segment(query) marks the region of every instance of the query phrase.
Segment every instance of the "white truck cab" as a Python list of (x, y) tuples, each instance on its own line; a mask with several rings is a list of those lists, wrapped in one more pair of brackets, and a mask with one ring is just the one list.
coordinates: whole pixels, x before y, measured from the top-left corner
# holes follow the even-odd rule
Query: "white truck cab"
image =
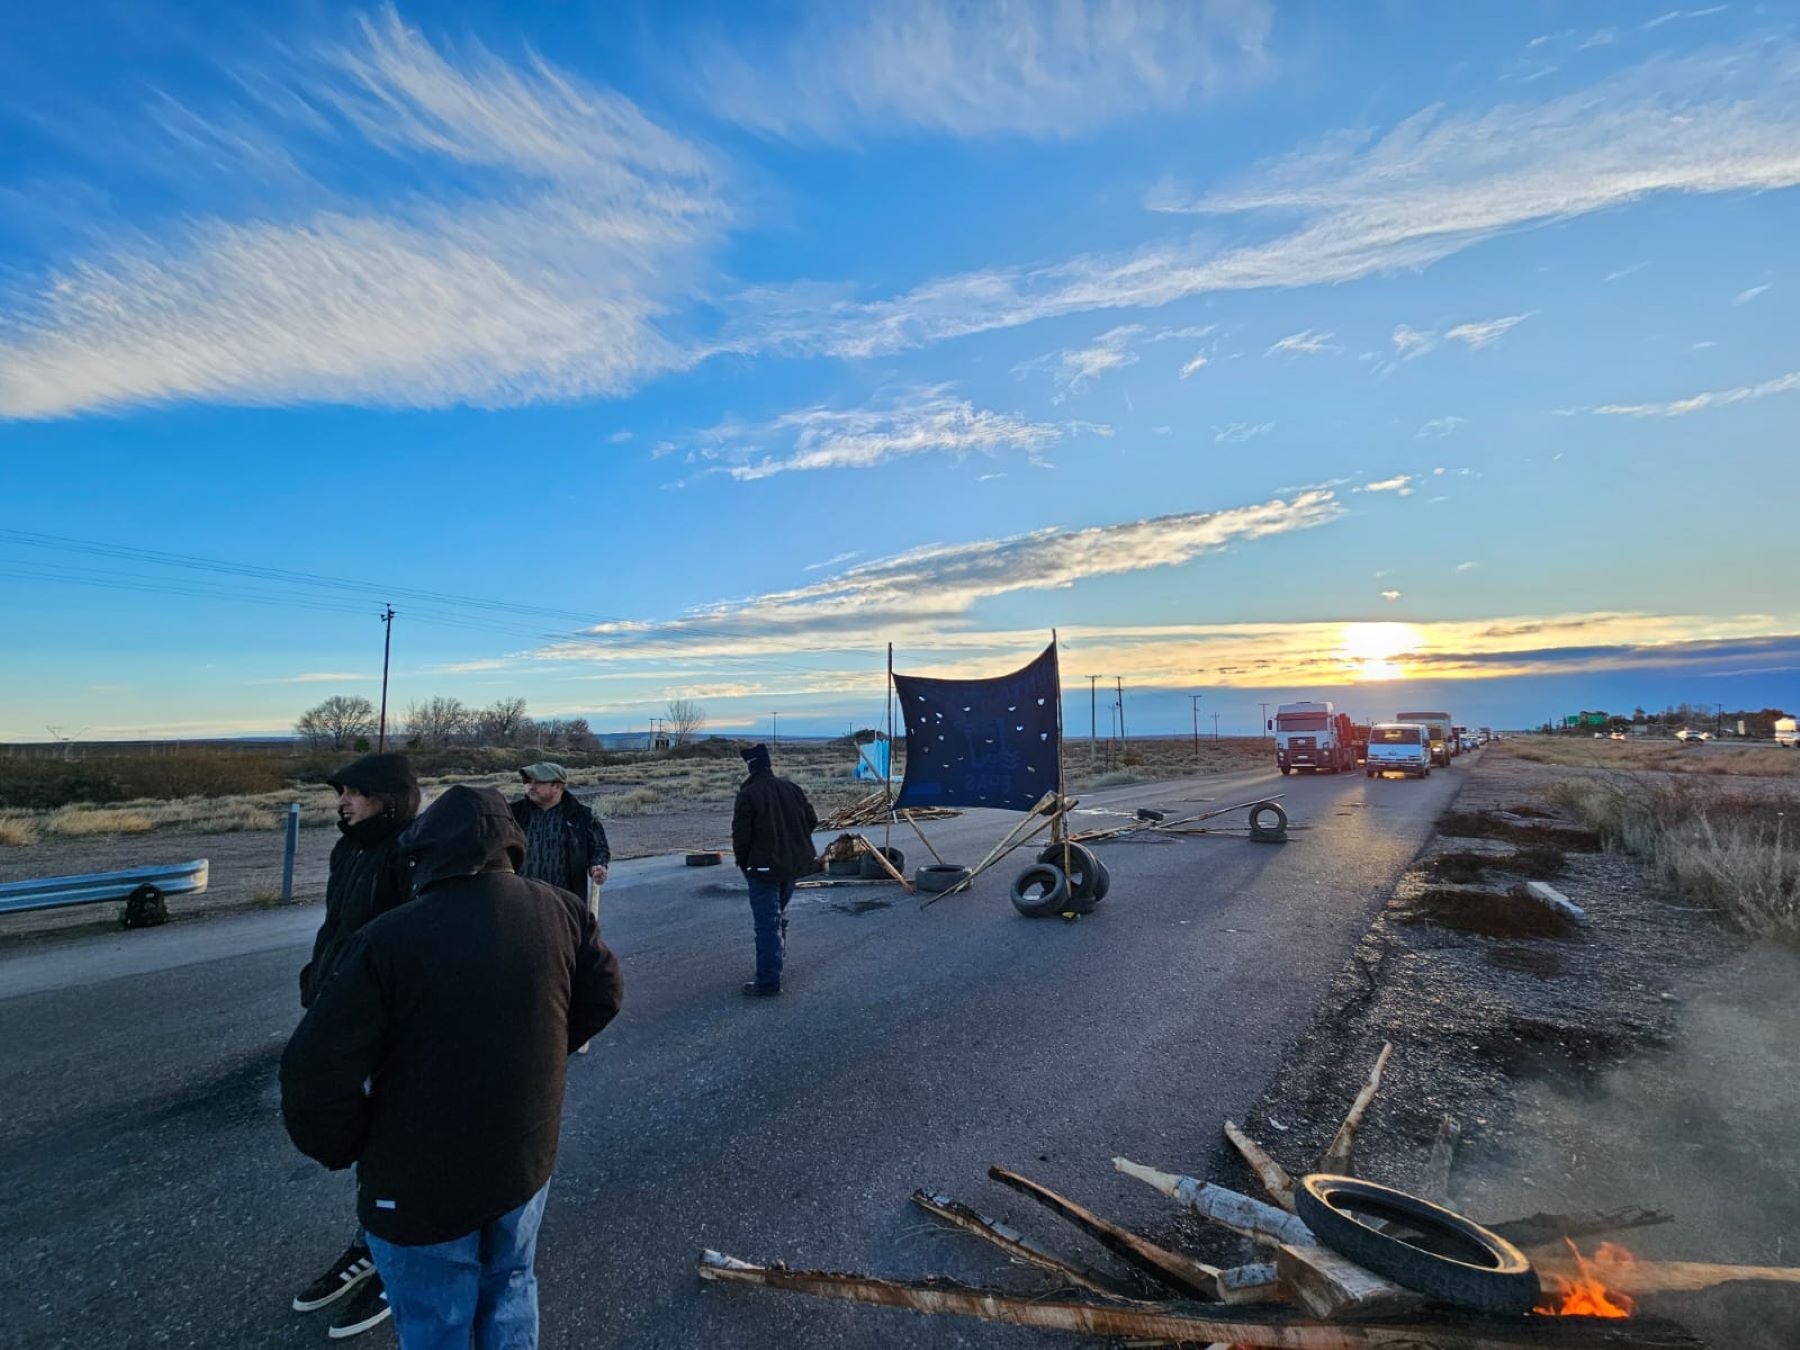
[(1396, 771), (1423, 778), (1431, 773), (1432, 755), (1429, 729), (1418, 723), (1376, 723), (1370, 730), (1366, 763), (1366, 777), (1373, 778), (1379, 773)]

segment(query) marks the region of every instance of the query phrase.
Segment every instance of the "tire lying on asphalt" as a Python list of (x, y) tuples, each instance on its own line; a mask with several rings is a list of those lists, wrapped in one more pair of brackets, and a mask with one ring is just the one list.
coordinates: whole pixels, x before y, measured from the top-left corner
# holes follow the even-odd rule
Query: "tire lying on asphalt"
[(1050, 843), (1037, 856), (1037, 863), (1053, 865), (1064, 871), (1068, 881), (1070, 900), (1077, 902), (1089, 902), (1098, 899), (1096, 892), (1100, 863), (1091, 850), (1080, 844)]
[(1284, 809), (1276, 802), (1259, 802), (1249, 810), (1250, 839), (1260, 841), (1286, 841), (1289, 818)]
[(1112, 880), (1109, 870), (1103, 861), (1096, 856), (1095, 860), (1096, 870), (1096, 883), (1091, 902), (1096, 904), (1105, 898), (1109, 892)]
[(862, 860), (861, 855), (846, 859), (827, 859), (825, 870), (827, 877), (860, 877), (862, 873)]
[(941, 893), (970, 878), (971, 870), (965, 866), (945, 864), (932, 864), (919, 867), (914, 875), (914, 884), (917, 890), (926, 893)]
[[(1507, 1240), (1452, 1211), (1402, 1191), (1353, 1178), (1324, 1174), (1306, 1176), (1294, 1193), (1297, 1214), (1322, 1244), (1393, 1282), (1443, 1302), (1494, 1314), (1517, 1315), (1529, 1312), (1542, 1297), (1538, 1278), (1523, 1253)], [(1377, 1231), (1377, 1222), (1401, 1231)]]
[(707, 851), (696, 851), (685, 854), (685, 865), (691, 867), (704, 867), (720, 865), (722, 861), (722, 856), (719, 852)]
[[(874, 856), (864, 853), (859, 856), (860, 875), (865, 879), (880, 880), (891, 880), (889, 872), (881, 866)], [(879, 853), (885, 856), (896, 872), (904, 876), (905, 856), (901, 849), (883, 846), (878, 849)]]
[(1025, 917), (1047, 917), (1059, 914), (1069, 907), (1070, 901), (1068, 879), (1061, 869), (1051, 864), (1039, 863), (1027, 867), (1018, 874), (1011, 886), (1010, 897), (1015, 908)]

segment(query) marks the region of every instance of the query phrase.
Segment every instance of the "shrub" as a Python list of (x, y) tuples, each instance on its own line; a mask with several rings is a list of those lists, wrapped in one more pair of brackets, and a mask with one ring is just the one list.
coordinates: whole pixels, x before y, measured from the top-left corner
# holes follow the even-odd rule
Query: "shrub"
[(30, 820), (16, 818), (0, 818), (0, 846), (24, 847), (34, 844), (37, 840), (36, 828)]
[(66, 807), (53, 814), (46, 823), (50, 833), (71, 837), (81, 837), (105, 834), (126, 834), (150, 832), (156, 824), (149, 814), (142, 812), (81, 807)]
[(1101, 774), (1089, 780), (1087, 786), (1092, 789), (1098, 789), (1130, 785), (1145, 781), (1140, 775), (1126, 771), (1113, 771)]

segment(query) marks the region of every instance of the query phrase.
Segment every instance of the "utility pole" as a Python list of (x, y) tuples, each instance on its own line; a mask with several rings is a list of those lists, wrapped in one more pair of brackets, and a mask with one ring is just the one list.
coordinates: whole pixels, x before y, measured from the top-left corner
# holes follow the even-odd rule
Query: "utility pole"
[(1215, 726), (1214, 735), (1215, 742), (1219, 742), (1219, 720), (1220, 714), (1216, 711), (1212, 714)]
[(1090, 769), (1094, 761), (1097, 745), (1097, 680), (1100, 676), (1094, 675), (1089, 675), (1090, 685)]
[(1199, 694), (1189, 694), (1193, 718), (1192, 722), (1193, 730), (1193, 746), (1197, 763), (1199, 756), (1199, 741), (1198, 704), (1203, 696)]
[(378, 751), (385, 751), (389, 669), (390, 665), (392, 624), (395, 614), (391, 604), (386, 604), (381, 619), (384, 625), (384, 653), (378, 737)]
[(1266, 702), (1260, 702), (1259, 705), (1261, 712), (1265, 735), (1269, 730), (1267, 711), (1269, 704)]
[(779, 711), (772, 711), (770, 715), (772, 719), (772, 748), (778, 748), (779, 744), (778, 721), (779, 715)]
[(1125, 720), (1125, 707), (1123, 699), (1122, 676), (1115, 676), (1119, 715), (1120, 740), (1122, 757), (1129, 755), (1129, 746)]

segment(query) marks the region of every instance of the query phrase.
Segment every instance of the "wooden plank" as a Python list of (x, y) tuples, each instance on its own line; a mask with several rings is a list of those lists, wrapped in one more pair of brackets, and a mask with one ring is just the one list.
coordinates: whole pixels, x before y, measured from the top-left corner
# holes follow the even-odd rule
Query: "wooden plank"
[(1673, 1324), (1649, 1317), (1618, 1320), (1583, 1317), (1495, 1319), (1438, 1311), (1409, 1321), (1362, 1324), (1296, 1319), (1289, 1309), (1176, 1304), (1154, 1309), (1019, 1297), (944, 1280), (900, 1281), (851, 1274), (759, 1266), (707, 1249), (699, 1257), (698, 1274), (702, 1280), (758, 1286), (929, 1314), (952, 1314), (1012, 1325), (1069, 1331), (1095, 1336), (1136, 1337), (1190, 1343), (1216, 1342), (1281, 1350), (1440, 1350), (1706, 1350), (1703, 1343)]
[(1354, 1175), (1353, 1153), (1355, 1136), (1370, 1105), (1380, 1086), (1383, 1073), (1392, 1052), (1392, 1043), (1384, 1043), (1366, 1082), (1358, 1094), (1338, 1131), (1322, 1156), (1316, 1171), (1343, 1175)]
[(862, 846), (867, 855), (873, 857), (888, 874), (890, 878), (898, 882), (907, 893), (913, 893), (914, 888), (883, 853), (865, 837), (859, 834), (854, 836)]
[(1378, 1276), (1353, 1261), (1315, 1243), (1302, 1245), (1284, 1244), (1277, 1247), (1275, 1264), (1282, 1284), (1313, 1315), (1328, 1319), (1348, 1315), (1388, 1315), (1417, 1310), (1424, 1302), (1421, 1296)]
[(911, 1200), (933, 1216), (994, 1244), (1010, 1256), (1050, 1272), (1078, 1287), (1113, 1299), (1132, 1299), (1133, 1295), (1100, 1272), (1081, 1266), (1039, 1246), (1018, 1230), (997, 1220), (990, 1219), (948, 1196), (921, 1190), (914, 1191)]
[(1105, 1219), (1073, 1201), (1023, 1176), (995, 1166), (989, 1168), (988, 1177), (1033, 1199), (1082, 1230), (1131, 1267), (1177, 1293), (1208, 1300), (1219, 1297), (1218, 1268), (1164, 1248)]
[(947, 865), (920, 827), (910, 810), (904, 810), (898, 813), (911, 828), (934, 859), (938, 865)]

